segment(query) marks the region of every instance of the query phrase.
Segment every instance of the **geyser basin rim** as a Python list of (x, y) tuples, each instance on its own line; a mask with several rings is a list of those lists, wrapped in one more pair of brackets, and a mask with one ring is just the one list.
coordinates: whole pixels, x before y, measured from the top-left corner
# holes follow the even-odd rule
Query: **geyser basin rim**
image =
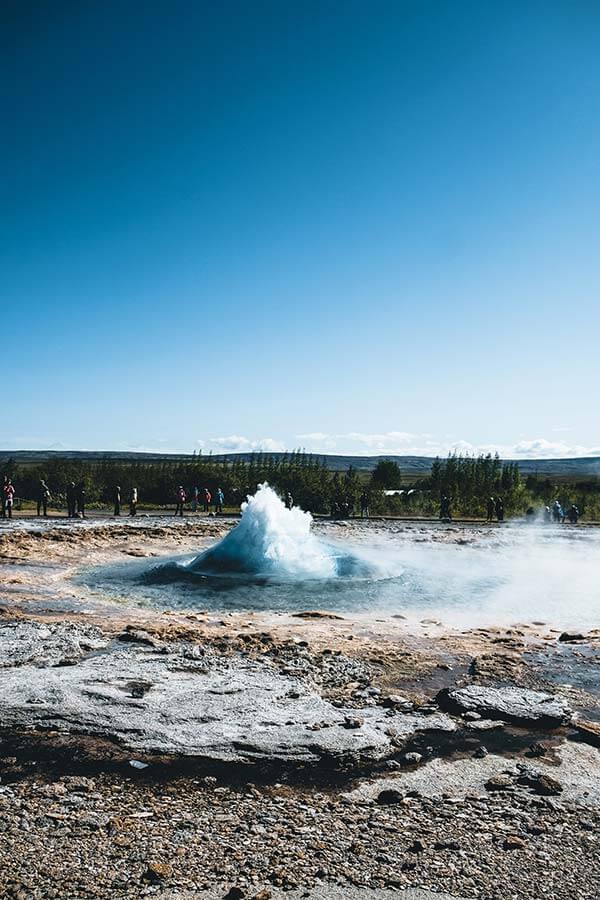
[(353, 543), (324, 541), (311, 532), (311, 517), (300, 510), (289, 511), (266, 485), (245, 506), (243, 520), (221, 541), (193, 558), (189, 553), (159, 565), (145, 561), (87, 574), (83, 579), (88, 585), (114, 592), (117, 586), (122, 601), (126, 583), (128, 598), (161, 607), (292, 612), (316, 606), (346, 613), (371, 612), (375, 614), (422, 613), (462, 627), (541, 620), (562, 627), (597, 627), (600, 623), (600, 530), (579, 533), (519, 526), (495, 530), (419, 527), (389, 533), (386, 539), (357, 523), (351, 533)]

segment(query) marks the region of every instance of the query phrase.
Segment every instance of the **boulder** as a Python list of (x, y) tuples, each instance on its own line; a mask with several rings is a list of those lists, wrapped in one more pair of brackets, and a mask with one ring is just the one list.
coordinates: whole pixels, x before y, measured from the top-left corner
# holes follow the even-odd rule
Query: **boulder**
[(490, 686), (473, 684), (464, 687), (442, 690), (437, 696), (438, 705), (444, 710), (463, 714), (469, 711), (474, 711), (489, 719), (500, 719), (519, 724), (540, 724), (550, 727), (556, 727), (569, 721), (571, 714), (569, 707), (561, 697), (547, 693), (514, 686)]
[[(359, 710), (330, 704), (307, 682), (282, 673), (268, 661), (206, 654), (200, 662), (188, 659), (173, 646), (169, 655), (142, 643), (120, 643), (101, 653), (89, 654), (74, 665), (48, 669), (30, 665), (4, 670), (0, 683), (0, 729), (35, 728), (104, 737), (136, 753), (197, 757), (214, 761), (237, 763), (269, 763), (347, 768), (369, 765), (392, 756), (420, 733), (456, 730), (455, 722), (446, 715), (394, 714), (376, 706)], [(143, 684), (144, 691), (131, 688)]]

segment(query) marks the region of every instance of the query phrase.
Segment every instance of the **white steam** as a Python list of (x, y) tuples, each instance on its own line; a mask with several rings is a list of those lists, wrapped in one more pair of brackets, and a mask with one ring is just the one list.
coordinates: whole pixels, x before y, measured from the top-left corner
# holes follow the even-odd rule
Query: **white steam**
[(265, 482), (259, 486), (257, 492), (242, 504), (242, 514), (239, 524), (223, 538), (221, 542), (201, 555), (189, 565), (192, 571), (207, 571), (234, 572), (295, 578), (329, 578), (337, 575), (337, 561), (330, 548), (311, 533), (312, 516), (296, 507), (288, 510), (273, 489)]

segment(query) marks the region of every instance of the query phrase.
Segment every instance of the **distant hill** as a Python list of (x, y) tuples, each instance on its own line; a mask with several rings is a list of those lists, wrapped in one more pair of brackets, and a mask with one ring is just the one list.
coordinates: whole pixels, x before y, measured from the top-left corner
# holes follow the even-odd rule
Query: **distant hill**
[[(109, 451), (43, 450), (0, 450), (0, 464), (10, 458), (22, 465), (34, 465), (52, 457), (87, 460), (99, 460), (105, 458), (127, 462), (138, 460), (189, 460), (193, 458), (191, 454), (177, 453), (160, 453)], [(542, 478), (549, 477), (574, 480), (600, 477), (600, 457), (585, 457), (582, 458), (511, 460), (518, 463), (521, 473), (525, 476), (532, 474)], [(395, 455), (361, 456), (318, 454), (313, 456), (324, 459), (329, 470), (334, 471), (344, 471), (351, 465), (360, 472), (368, 473), (372, 471), (380, 460), (392, 460), (398, 463), (404, 476), (410, 478), (426, 477), (431, 469), (432, 458), (423, 456), (401, 456)], [(211, 458), (221, 460), (239, 460), (250, 461), (254, 453), (231, 453), (229, 454), (213, 454)], [(278, 459), (285, 455), (281, 453), (264, 454)]]

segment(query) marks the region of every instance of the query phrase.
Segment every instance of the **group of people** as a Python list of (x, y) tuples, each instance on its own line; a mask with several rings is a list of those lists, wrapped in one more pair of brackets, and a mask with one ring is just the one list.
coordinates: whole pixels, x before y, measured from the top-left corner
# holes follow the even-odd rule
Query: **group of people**
[[(541, 517), (544, 523), (564, 524), (566, 520), (573, 525), (577, 524), (581, 514), (579, 509), (576, 504), (572, 503), (566, 510), (557, 498), (551, 506), (546, 505), (541, 512)], [(530, 507), (526, 510), (526, 516), (529, 521), (540, 521), (540, 511)]]
[(490, 497), (487, 502), (486, 506), (487, 518), (487, 522), (492, 522), (495, 517), (498, 522), (504, 521), (504, 508), (503, 499), (500, 497)]
[[(204, 513), (209, 513), (212, 505), (215, 514), (222, 513), (225, 498), (222, 488), (218, 487), (213, 498), (209, 489), (194, 487), (191, 492), (191, 509), (195, 514), (201, 505)], [(85, 483), (71, 481), (67, 486), (65, 492), (68, 518), (85, 518), (86, 504)], [(10, 477), (5, 474), (1, 492), (2, 518), (12, 518), (15, 495), (15, 488)], [(52, 496), (45, 479), (40, 479), (37, 490), (37, 515), (47, 517), (49, 505), (52, 501)], [(176, 491), (176, 500), (175, 515), (183, 516), (185, 506), (189, 497), (181, 484)], [(115, 485), (113, 496), (113, 515), (117, 517), (122, 514), (123, 498), (121, 486)], [(132, 487), (127, 496), (127, 503), (130, 516), (136, 516), (138, 505), (138, 487)], [(294, 502), (288, 493), (289, 509)]]
[[(129, 515), (134, 517), (137, 513), (138, 497), (138, 491), (137, 487), (133, 487), (129, 493), (128, 503), (129, 507)], [(121, 516), (122, 496), (121, 487), (116, 484), (114, 492), (114, 516)]]
[(558, 499), (555, 499), (551, 507), (547, 506), (544, 509), (544, 521), (563, 524), (567, 519), (572, 524), (577, 524), (580, 514), (578, 507), (572, 503), (566, 511)]
[[(201, 504), (203, 512), (209, 513), (212, 503), (215, 515), (223, 512), (223, 506), (225, 498), (222, 488), (218, 486), (215, 492), (214, 500), (210, 490), (206, 487), (201, 489), (196, 485), (191, 492), (191, 511), (196, 514)], [(184, 487), (181, 484), (176, 491), (176, 501), (175, 516), (179, 515), (183, 518), (185, 504), (189, 498)]]

